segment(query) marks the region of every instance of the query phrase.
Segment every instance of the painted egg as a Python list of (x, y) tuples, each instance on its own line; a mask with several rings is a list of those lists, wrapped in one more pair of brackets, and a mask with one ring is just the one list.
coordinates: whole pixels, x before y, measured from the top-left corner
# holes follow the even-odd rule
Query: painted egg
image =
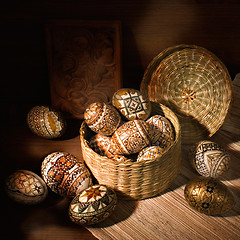
[(104, 185), (94, 185), (85, 190), (73, 198), (72, 202), (70, 203), (69, 210), (69, 216), (71, 220), (75, 223), (82, 225), (90, 225), (101, 222), (111, 215), (115, 208), (117, 202), (117, 198), (116, 194), (113, 190), (108, 187)]
[(108, 152), (107, 155), (108, 158), (114, 161), (119, 162), (124, 162), (129, 161), (129, 159), (123, 155), (116, 154), (112, 154)]
[(96, 134), (90, 138), (89, 143), (90, 148), (92, 148), (97, 154), (98, 152), (98, 154), (103, 156), (107, 154), (108, 149), (110, 142), (110, 140), (111, 138), (98, 133), (99, 134)]
[(148, 145), (149, 145), (151, 137), (151, 130), (149, 124), (142, 120), (132, 120), (134, 121), (129, 121), (120, 126), (114, 133), (111, 138), (110, 145), (108, 151), (113, 154), (127, 155), (136, 153), (140, 151)]
[(151, 145), (154, 145), (159, 146), (163, 148), (169, 147), (174, 141), (174, 133), (173, 128), (169, 120), (163, 116), (159, 115), (155, 115), (151, 117), (146, 121), (149, 125), (150, 125), (152, 130), (152, 134)]
[(207, 177), (212, 177), (216, 178), (221, 176), (223, 175), (228, 171), (229, 167), (230, 159), (230, 155), (225, 151), (223, 147), (214, 142), (206, 140), (205, 140), (196, 144), (193, 148), (191, 152), (193, 166), (200, 175)]
[(7, 195), (13, 200), (17, 202), (22, 204), (31, 205), (38, 204), (42, 202), (46, 199), (48, 192), (47, 186), (46, 185), (42, 178), (33, 172), (26, 170), (18, 170), (7, 177), (5, 184)]
[(97, 133), (108, 136), (112, 135), (115, 130), (117, 129), (121, 122), (121, 117), (119, 113), (112, 105), (106, 104), (102, 102), (95, 102), (97, 103), (93, 103), (89, 106), (87, 108), (84, 113), (84, 118), (86, 123), (91, 130)]
[(149, 116), (151, 112), (151, 103), (148, 98), (143, 95), (140, 91), (133, 89), (126, 88), (122, 88), (115, 92), (112, 98), (112, 105), (116, 107), (121, 113), (123, 116), (129, 120), (134, 120), (138, 119), (142, 120), (146, 120)]
[(42, 175), (44, 180), (52, 191), (62, 196), (73, 197), (80, 192), (92, 185), (92, 181), (91, 176), (89, 171), (86, 167), (83, 161), (81, 161), (71, 154), (64, 152), (55, 152), (50, 154), (45, 157), (42, 163), (41, 170)]
[(137, 161), (143, 161), (156, 159), (162, 156), (165, 151), (165, 149), (164, 149), (159, 146), (151, 146), (147, 147), (140, 151), (137, 158)]
[(27, 123), (31, 131), (35, 134), (42, 137), (49, 139), (57, 138), (63, 135), (66, 129), (66, 122), (61, 113), (53, 109), (48, 106), (36, 106), (31, 109), (30, 110), (27, 115)]
[(198, 211), (205, 214), (212, 215), (217, 215), (225, 213), (233, 207), (235, 203), (234, 197), (232, 193), (224, 183), (215, 178), (207, 177), (202, 177), (202, 176), (192, 180), (187, 183), (185, 187), (184, 194), (185, 198), (189, 205)]

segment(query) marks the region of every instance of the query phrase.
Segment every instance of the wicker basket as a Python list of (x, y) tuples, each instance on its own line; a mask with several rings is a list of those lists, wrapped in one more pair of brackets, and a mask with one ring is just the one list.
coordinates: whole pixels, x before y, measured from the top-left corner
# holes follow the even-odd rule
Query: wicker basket
[(141, 91), (148, 96), (151, 101), (161, 103), (167, 106), (177, 114), (182, 130), (182, 142), (186, 144), (191, 144), (212, 136), (222, 125), (226, 117), (230, 107), (232, 99), (232, 92), (231, 79), (227, 70), (223, 63), (213, 54), (207, 50), (201, 47), (192, 45), (179, 45), (167, 49), (162, 52), (152, 60), (145, 71), (141, 84)]
[(173, 125), (175, 132), (175, 140), (173, 144), (162, 156), (163, 157), (153, 160), (149, 160), (141, 162), (135, 162), (131, 160), (124, 162), (117, 162), (103, 156), (100, 156), (89, 147), (88, 142), (93, 133), (88, 127), (84, 120), (80, 129), (80, 138), (83, 158), (94, 176), (100, 184), (104, 184), (110, 187), (116, 191), (120, 198), (131, 200), (139, 200), (155, 196), (169, 187), (178, 174), (180, 169), (181, 157), (181, 139), (180, 126), (177, 116), (168, 108), (161, 104), (153, 103), (152, 115), (160, 114), (168, 118)]

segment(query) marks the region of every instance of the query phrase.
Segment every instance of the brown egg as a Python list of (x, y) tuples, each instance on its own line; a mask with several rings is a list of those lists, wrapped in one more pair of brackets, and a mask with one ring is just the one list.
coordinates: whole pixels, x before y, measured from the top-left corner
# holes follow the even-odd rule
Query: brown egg
[(21, 204), (31, 205), (38, 204), (45, 200), (47, 196), (48, 192), (47, 186), (46, 185), (42, 178), (40, 177), (36, 174), (30, 171), (26, 170), (18, 170), (7, 177), (5, 184), (7, 195), (13, 200)]
[(150, 143), (151, 135), (151, 130), (149, 124), (142, 120), (132, 120), (134, 121), (129, 121), (120, 126), (114, 133), (111, 138), (109, 149), (108, 151), (113, 154), (125, 154), (127, 155), (136, 153), (140, 151)]
[(27, 117), (27, 123), (30, 129), (33, 133), (37, 135), (48, 139), (52, 139), (57, 138), (63, 135), (66, 130), (67, 124), (66, 126), (66, 122), (61, 113), (48, 106), (35, 106), (28, 112)]
[(91, 137), (89, 141), (89, 147), (93, 149), (98, 154), (103, 156), (107, 154), (110, 143), (110, 140), (111, 138), (98, 133)]
[(147, 147), (140, 151), (137, 158), (137, 161), (141, 161), (152, 160), (156, 159), (162, 156), (165, 151), (165, 149), (164, 149), (159, 146), (150, 146), (148, 147)]
[(134, 89), (126, 88), (122, 88), (115, 92), (112, 98), (112, 103), (121, 113), (126, 119), (131, 120), (141, 119), (142, 120), (146, 120), (149, 116), (151, 112), (151, 103), (148, 98), (143, 95), (140, 91)]
[(191, 151), (190, 155), (192, 158), (192, 162), (194, 167), (199, 174), (206, 177), (212, 177), (216, 178), (221, 176), (225, 174), (228, 170), (229, 168), (230, 159), (230, 155), (225, 151), (225, 149), (216, 143), (208, 140), (204, 140), (196, 144)]
[(198, 211), (210, 215), (217, 215), (225, 213), (233, 207), (235, 202), (233, 195), (226, 185), (217, 179), (209, 177), (198, 177), (188, 182), (185, 187), (184, 194), (185, 198), (189, 205)]
[(75, 196), (70, 204), (69, 209), (69, 216), (71, 220), (75, 223), (82, 225), (90, 225), (98, 223), (103, 221), (111, 215), (116, 207), (117, 199), (116, 193), (108, 187), (104, 185), (95, 185), (86, 189), (76, 196)]
[(70, 153), (62, 152), (53, 152), (45, 157), (42, 163), (41, 170), (42, 175), (44, 180), (52, 191), (62, 196), (73, 197), (80, 192), (92, 185), (92, 181), (90, 173), (86, 167), (83, 161), (78, 159)]
[(84, 118), (86, 123), (91, 130), (97, 133), (108, 136), (112, 135), (116, 129), (117, 129), (121, 122), (121, 117), (117, 110), (111, 105), (103, 103), (104, 102), (95, 102), (97, 103), (93, 103), (88, 107), (87, 108), (84, 113)]
[(151, 145), (154, 145), (159, 146), (163, 148), (166, 148), (173, 144), (174, 140), (174, 133), (173, 128), (169, 120), (163, 116), (159, 115), (155, 115), (151, 117), (146, 121), (151, 127), (152, 131)]

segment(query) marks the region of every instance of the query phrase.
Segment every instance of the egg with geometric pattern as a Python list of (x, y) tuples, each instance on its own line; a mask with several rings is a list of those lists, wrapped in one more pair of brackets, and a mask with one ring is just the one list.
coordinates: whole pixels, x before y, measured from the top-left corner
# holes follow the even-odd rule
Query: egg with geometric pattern
[(172, 126), (170, 122), (166, 117), (159, 115), (155, 115), (153, 116), (152, 116), (148, 119), (146, 121), (150, 126), (152, 130), (151, 146), (152, 145), (154, 145), (159, 146), (163, 148), (166, 148), (172, 145), (174, 141), (174, 131)]
[(92, 185), (92, 180), (91, 175), (89, 171), (85, 165), (84, 161), (77, 158), (73, 155), (69, 153), (65, 152), (53, 152), (45, 157), (42, 163), (41, 170), (42, 176), (44, 180), (51, 190), (60, 196), (72, 198), (73, 197), (80, 192)]
[(66, 121), (61, 113), (52, 108), (48, 106), (36, 106), (31, 109), (30, 110), (27, 115), (27, 123), (29, 127), (30, 130), (35, 134), (41, 137), (49, 139), (52, 139), (60, 137), (65, 133), (67, 126)]
[(99, 133), (92, 136), (89, 141), (89, 147), (93, 149), (94, 151), (94, 152), (98, 153), (98, 154), (103, 156), (107, 153), (111, 138), (109, 136), (105, 136)]
[(192, 179), (185, 185), (184, 194), (186, 200), (191, 207), (200, 212), (209, 215), (217, 215), (222, 214), (232, 209), (235, 203), (234, 197), (232, 193), (227, 186), (218, 179), (209, 177), (201, 177), (203, 176)]
[(113, 212), (116, 206), (117, 202), (117, 197), (115, 192), (110, 188), (104, 185), (93, 185), (74, 197), (70, 204), (68, 213), (71, 220), (75, 223), (82, 225), (90, 225), (98, 223), (103, 221), (110, 216)]
[(40, 177), (35, 173), (31, 171), (25, 170), (19, 170), (14, 172), (8, 176), (5, 182), (5, 188), (8, 196), (13, 200), (21, 204), (28, 205), (33, 205), (38, 204), (42, 202), (46, 199), (48, 192), (48, 190), (46, 185), (42, 178)]
[(122, 121), (121, 117), (119, 113), (115, 107), (109, 104), (107, 104), (103, 102), (96, 102), (91, 104), (85, 109), (84, 116), (85, 121), (88, 126), (93, 132), (102, 134), (103, 135), (108, 136), (112, 135), (117, 128), (118, 128)]
[(148, 147), (147, 147), (142, 150), (138, 153), (137, 162), (142, 161), (150, 160), (154, 160), (162, 156), (163, 154), (166, 150), (162, 148), (159, 146), (150, 146)]
[(110, 141), (110, 145), (108, 151), (113, 154), (128, 155), (136, 153), (140, 151), (144, 148), (150, 144), (151, 134), (151, 130), (149, 125), (146, 121), (142, 120), (134, 120), (126, 122), (117, 129), (112, 136)]
[(151, 103), (147, 97), (143, 95), (140, 91), (134, 89), (126, 88), (122, 88), (115, 92), (112, 98), (112, 105), (117, 108), (124, 117), (129, 120), (135, 120), (137, 119), (146, 120), (149, 116), (151, 112)]
[(223, 176), (229, 169), (230, 160), (230, 156), (225, 149), (218, 144), (214, 142), (207, 140), (205, 140), (198, 143), (191, 149), (190, 154), (192, 161), (193, 166), (200, 175), (207, 177), (212, 177), (217, 178)]

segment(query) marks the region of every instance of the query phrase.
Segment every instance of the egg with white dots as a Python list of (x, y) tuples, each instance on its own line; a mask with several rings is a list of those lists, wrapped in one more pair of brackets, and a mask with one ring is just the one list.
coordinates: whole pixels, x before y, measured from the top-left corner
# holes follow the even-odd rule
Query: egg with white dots
[(84, 161), (79, 159), (73, 155), (69, 153), (65, 152), (53, 152), (45, 157), (42, 163), (41, 168), (41, 173), (44, 180), (50, 189), (57, 194), (61, 196), (66, 197), (72, 198), (73, 197), (80, 192), (92, 185), (92, 180), (91, 175), (84, 162)]

